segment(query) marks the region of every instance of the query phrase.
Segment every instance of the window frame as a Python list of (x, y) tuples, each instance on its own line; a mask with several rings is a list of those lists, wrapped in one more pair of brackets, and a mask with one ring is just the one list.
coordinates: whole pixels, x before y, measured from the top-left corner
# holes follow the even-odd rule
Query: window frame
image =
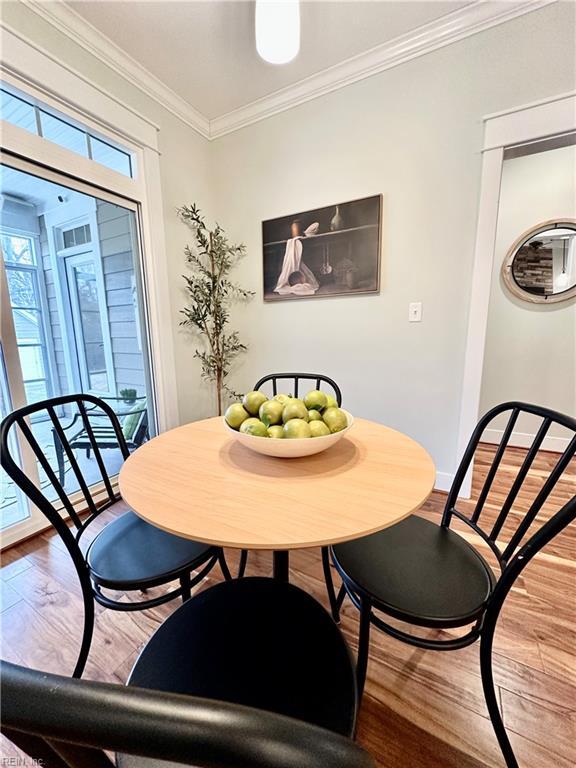
[(41, 319), (42, 353), (47, 376), (46, 380), (47, 384), (47, 397), (53, 396), (56, 371), (55, 355), (51, 341), (52, 337), (47, 327), (49, 320), (49, 307), (44, 276), (43, 265), (40, 263), (43, 257), (41, 252), (40, 241), (38, 233), (12, 227), (0, 227), (0, 235), (4, 235), (27, 238), (31, 241), (35, 263), (30, 265), (12, 263), (5, 260), (6, 274), (11, 270), (18, 270), (29, 271), (32, 275), (33, 284), (38, 300), (38, 309)]
[[(138, 239), (141, 273), (137, 278), (142, 281), (146, 302), (145, 311), (150, 348), (149, 352), (154, 384), (157, 429), (163, 431), (179, 424), (177, 388), (174, 372), (175, 368), (174, 341), (172, 333), (173, 320), (170, 301), (170, 287), (163, 220), (157, 213), (163, 210), (158, 143), (158, 126), (124, 103), (111, 96), (6, 29), (3, 41), (4, 70), (1, 79), (15, 88), (82, 123), (91, 129), (130, 150), (134, 163), (134, 177), (130, 178), (91, 161), (2, 120), (3, 148), (0, 157), (2, 162), (37, 175), (40, 167), (44, 177), (54, 181), (67, 175), (69, 186), (92, 195), (97, 187), (98, 197), (134, 209), (138, 225)], [(67, 96), (74, 93), (74, 104)]]
[[(151, 377), (150, 400), (155, 412), (158, 433), (179, 424), (172, 315), (164, 223), (160, 212), (164, 210), (160, 177), (159, 128), (154, 122), (59, 61), (40, 47), (6, 29), (3, 35), (3, 82), (93, 131), (96, 137), (130, 151), (133, 177), (128, 177), (7, 122), (1, 120), (2, 144), (0, 163), (58, 183), (64, 182), (74, 189), (123, 206), (133, 211), (136, 219), (138, 259), (135, 272), (145, 298), (141, 310), (146, 330)], [(32, 508), (29, 520), (2, 533), (2, 545), (7, 546), (50, 526), (36, 508)], [(12, 389), (13, 407), (20, 407), (25, 401), (24, 392)], [(23, 446), (23, 463), (35, 471), (35, 460)], [(7, 289), (6, 280), (0, 279), (3, 295)]]
[[(13, 86), (4, 78), (0, 83), (0, 89), (10, 97), (28, 107), (32, 110), (34, 129), (28, 128), (10, 120), (4, 122), (23, 129), (32, 134), (71, 151), (76, 154), (124, 176), (131, 178), (135, 177), (135, 165), (132, 153), (126, 146), (116, 143), (109, 137), (90, 129), (86, 124), (79, 122), (33, 97)], [(129, 172), (119, 171), (94, 157), (94, 142), (101, 144), (118, 153), (125, 156)], [(46, 135), (50, 128), (51, 121), (58, 123), (81, 136), (83, 145), (82, 151), (78, 148), (72, 149), (64, 142)]]

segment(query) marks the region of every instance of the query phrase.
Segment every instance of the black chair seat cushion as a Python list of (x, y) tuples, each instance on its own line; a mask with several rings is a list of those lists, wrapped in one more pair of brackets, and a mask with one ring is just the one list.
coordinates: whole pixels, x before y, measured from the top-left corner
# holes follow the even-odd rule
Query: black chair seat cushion
[(463, 538), (453, 531), (414, 515), (382, 531), (359, 539), (334, 546), (333, 551), (335, 562), (342, 575), (352, 583), (353, 589), (367, 593), (377, 607), (392, 616), (418, 625), (432, 627), (457, 627), (470, 623), (482, 612), (495, 583), (494, 575), (487, 563)]
[(268, 578), (248, 577), (218, 584), (195, 596), (177, 609), (159, 628), (144, 648), (131, 673), (128, 684), (148, 688), (236, 703), (278, 713), (314, 724), (347, 736), (353, 735), (356, 713), (356, 689), (354, 667), (348, 648), (338, 628), (324, 608), (311, 596), (295, 586)]
[(102, 586), (113, 588), (134, 588), (161, 583), (176, 578), (177, 574), (206, 560), (216, 550), (209, 545), (185, 539), (163, 531), (148, 523), (130, 511), (111, 522), (99, 533), (90, 545), (86, 557), (91, 573)]

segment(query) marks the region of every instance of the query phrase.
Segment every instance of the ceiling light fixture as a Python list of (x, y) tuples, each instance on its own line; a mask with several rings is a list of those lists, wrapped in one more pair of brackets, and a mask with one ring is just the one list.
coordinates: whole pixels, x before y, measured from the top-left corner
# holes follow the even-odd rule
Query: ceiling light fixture
[(263, 60), (273, 64), (285, 64), (293, 60), (298, 54), (300, 47), (300, 11), (299, 0), (256, 0), (255, 21), (255, 31), (257, 52)]

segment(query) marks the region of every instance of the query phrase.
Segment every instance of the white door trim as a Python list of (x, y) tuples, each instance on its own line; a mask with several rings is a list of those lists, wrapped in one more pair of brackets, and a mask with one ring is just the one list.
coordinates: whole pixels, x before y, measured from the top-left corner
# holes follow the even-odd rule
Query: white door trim
[[(459, 463), (479, 416), (480, 397), (490, 293), (497, 225), (503, 159), (505, 148), (576, 130), (576, 92), (553, 97), (535, 104), (520, 106), (502, 113), (484, 118), (484, 140), (479, 209), (469, 307), (468, 327), (464, 366), (459, 427), (457, 457)], [(461, 495), (468, 498), (471, 488), (471, 472), (462, 487)]]

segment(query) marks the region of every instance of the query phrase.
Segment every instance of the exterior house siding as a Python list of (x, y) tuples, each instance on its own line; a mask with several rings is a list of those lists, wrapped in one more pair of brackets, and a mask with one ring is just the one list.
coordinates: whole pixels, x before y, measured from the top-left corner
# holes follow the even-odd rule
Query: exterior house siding
[(124, 388), (135, 388), (139, 396), (146, 392), (146, 382), (143, 364), (143, 354), (137, 328), (137, 322), (134, 298), (134, 262), (132, 250), (131, 212), (104, 201), (97, 201), (97, 213), (98, 233), (104, 278), (108, 321), (112, 346), (112, 351), (117, 392)]

